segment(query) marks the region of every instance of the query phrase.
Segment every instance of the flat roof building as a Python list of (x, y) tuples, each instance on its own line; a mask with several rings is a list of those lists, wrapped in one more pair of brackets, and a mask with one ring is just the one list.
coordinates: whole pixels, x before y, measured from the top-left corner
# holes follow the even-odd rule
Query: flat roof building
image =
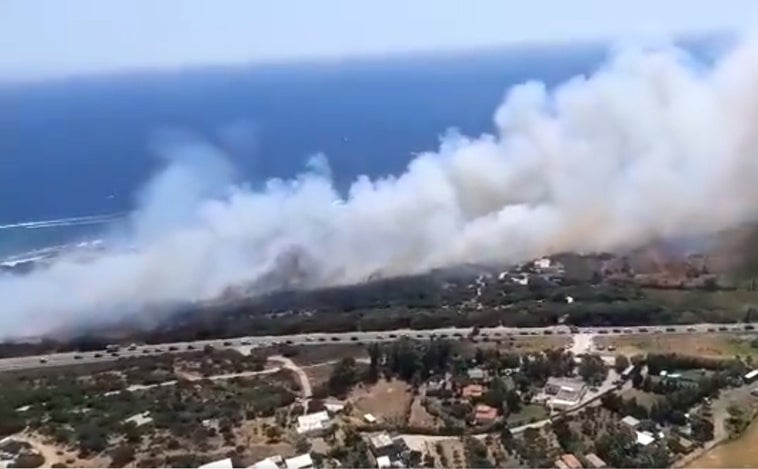
[(579, 404), (586, 393), (587, 389), (586, 385), (581, 380), (568, 378), (558, 378), (550, 377), (547, 382), (544, 389), (544, 393), (547, 397), (547, 402), (550, 406), (558, 408), (568, 408)]
[(600, 458), (596, 454), (592, 453), (589, 453), (584, 456), (584, 458), (592, 469), (602, 469), (607, 468), (607, 464)]
[(483, 404), (478, 404), (475, 409), (475, 419), (476, 423), (481, 424), (485, 424), (493, 422), (498, 416), (497, 409), (487, 405)]
[(461, 391), (461, 396), (465, 399), (477, 398), (482, 396), (484, 389), (482, 385), (478, 384), (470, 384), (463, 387)]
[(293, 457), (285, 460), (285, 464), (287, 469), (309, 469), (313, 467), (313, 462), (311, 457), (309, 453), (305, 453), (305, 454)]
[(566, 464), (569, 469), (579, 469), (583, 468), (583, 466), (576, 456), (572, 454), (563, 454), (560, 459)]
[(640, 422), (639, 420), (632, 416), (628, 415), (621, 419), (621, 422), (633, 429), (635, 429), (639, 426)]
[(199, 466), (199, 469), (221, 469), (234, 468), (230, 457), (222, 460), (215, 461)]

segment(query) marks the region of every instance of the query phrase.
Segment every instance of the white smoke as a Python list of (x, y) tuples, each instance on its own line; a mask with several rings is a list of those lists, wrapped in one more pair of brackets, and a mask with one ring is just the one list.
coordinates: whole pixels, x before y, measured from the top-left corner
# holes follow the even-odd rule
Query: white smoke
[[(758, 41), (747, 40), (711, 67), (699, 65), (681, 51), (672, 48), (652, 51), (625, 50), (590, 77), (577, 77), (551, 91), (539, 82), (513, 87), (495, 113), (496, 132), (474, 138), (448, 133), (437, 151), (418, 155), (401, 176), (375, 180), (359, 177), (344, 198), (331, 185), (328, 166), (322, 156), (312, 160), (313, 171), (290, 181), (270, 181), (264, 191), (256, 191), (230, 183), (230, 173), (211, 146), (178, 146), (183, 159), (174, 161), (151, 183), (133, 220), (133, 249), (102, 254), (86, 264), (63, 258), (48, 269), (0, 280), (4, 319), (0, 332), (9, 335), (50, 330), (71, 321), (93, 321), (114, 311), (159, 302), (214, 298), (231, 286), (275, 287), (276, 277), (297, 271), (299, 285), (312, 286), (361, 281), (380, 271), (384, 275), (413, 273), (460, 262), (519, 261), (553, 252), (573, 250), (606, 250), (643, 244), (651, 240), (721, 230), (755, 218), (758, 204)], [(186, 154), (202, 155), (187, 165)]]

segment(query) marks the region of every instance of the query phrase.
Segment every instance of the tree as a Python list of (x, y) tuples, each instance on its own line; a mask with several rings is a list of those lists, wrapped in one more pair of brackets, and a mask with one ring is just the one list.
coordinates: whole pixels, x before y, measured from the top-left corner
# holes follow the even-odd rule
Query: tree
[(700, 417), (696, 417), (691, 420), (691, 424), (692, 434), (694, 440), (702, 443), (712, 440), (714, 437), (714, 426), (712, 422), (708, 419)]
[(614, 368), (617, 373), (620, 374), (628, 367), (630, 363), (628, 358), (624, 355), (617, 355), (615, 358)]
[(580, 376), (588, 383), (595, 386), (600, 385), (605, 379), (607, 374), (607, 370), (605, 365), (601, 358), (597, 355), (585, 355), (580, 362), (578, 370)]
[(111, 462), (110, 467), (122, 467), (129, 463), (134, 459), (135, 453), (134, 447), (130, 445), (120, 445), (115, 448), (110, 452)]
[(347, 393), (357, 381), (356, 363), (354, 357), (345, 357), (334, 368), (327, 384), (330, 393), (336, 396), (345, 396)]
[(368, 346), (368, 352), (370, 360), (370, 364), (365, 377), (365, 380), (370, 383), (373, 383), (377, 381), (379, 377), (379, 372), (382, 355), (382, 351), (380, 345), (377, 343), (373, 343)]

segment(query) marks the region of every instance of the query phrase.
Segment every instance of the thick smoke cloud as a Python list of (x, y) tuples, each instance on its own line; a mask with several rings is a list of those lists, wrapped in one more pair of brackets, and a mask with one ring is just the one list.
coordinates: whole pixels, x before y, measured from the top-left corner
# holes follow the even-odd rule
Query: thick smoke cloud
[(224, 163), (221, 151), (207, 144), (170, 143), (168, 167), (149, 184), (131, 221), (128, 249), (108, 251), (86, 262), (63, 258), (47, 269), (0, 280), (4, 319), (1, 334), (39, 333), (66, 324), (87, 322), (154, 303), (212, 298), (233, 287), (259, 292), (286, 284), (305, 287), (361, 281), (375, 274), (390, 275), (417, 272), (456, 263), (491, 261), (513, 262), (564, 250), (592, 251), (631, 247), (657, 239), (712, 232), (755, 219), (758, 202), (758, 42), (749, 39), (710, 67), (701, 66), (679, 50), (622, 51), (590, 77), (577, 77), (551, 91), (538, 81), (511, 88), (495, 114), (495, 132), (473, 138), (451, 132), (443, 137), (439, 149), (416, 157), (401, 176), (376, 180), (358, 178), (344, 198), (333, 189), (324, 157), (314, 159), (310, 171), (290, 181), (270, 181), (264, 191), (254, 191), (232, 182), (233, 174)]

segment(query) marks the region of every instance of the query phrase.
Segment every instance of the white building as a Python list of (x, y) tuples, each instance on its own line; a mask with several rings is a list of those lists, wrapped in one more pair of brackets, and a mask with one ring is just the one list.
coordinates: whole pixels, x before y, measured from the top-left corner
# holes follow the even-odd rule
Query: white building
[(233, 468), (233, 466), (231, 458), (224, 459), (212, 462), (199, 466), (199, 469), (208, 469), (215, 468), (222, 469), (220, 468), (229, 469)]
[(640, 423), (640, 421), (632, 416), (628, 415), (621, 419), (621, 422), (633, 429), (636, 429)]
[(655, 441), (655, 437), (650, 433), (645, 431), (641, 432), (637, 431), (639, 432), (636, 432), (637, 443), (641, 445), (642, 446), (646, 446), (650, 444)]
[(298, 423), (296, 431), (300, 435), (314, 436), (323, 434), (331, 427), (332, 421), (327, 411), (323, 411), (301, 416), (298, 417)]
[(287, 469), (309, 469), (313, 467), (313, 462), (311, 458), (310, 454), (307, 453), (291, 458), (285, 460), (285, 465)]
[(278, 464), (270, 458), (266, 458), (252, 465), (247, 469), (280, 469)]

